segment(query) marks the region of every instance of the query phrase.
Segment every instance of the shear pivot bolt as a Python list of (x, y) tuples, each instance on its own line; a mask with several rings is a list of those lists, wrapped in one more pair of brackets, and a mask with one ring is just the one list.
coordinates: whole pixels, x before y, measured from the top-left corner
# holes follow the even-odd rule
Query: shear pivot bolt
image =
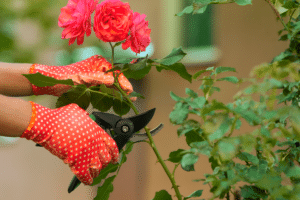
[(122, 125), (122, 132), (126, 133), (127, 131), (128, 133), (129, 127), (124, 125), (123, 127)]

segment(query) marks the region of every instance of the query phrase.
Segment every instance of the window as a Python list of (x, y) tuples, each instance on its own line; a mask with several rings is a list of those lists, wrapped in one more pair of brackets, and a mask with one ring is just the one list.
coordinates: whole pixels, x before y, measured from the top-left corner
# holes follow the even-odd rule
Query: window
[[(186, 66), (205, 65), (210, 65), (218, 61), (220, 55), (220, 51), (214, 46), (213, 41), (213, 25), (212, 21), (213, 13), (213, 5), (208, 5), (206, 11), (202, 14), (186, 14), (182, 16), (181, 25), (182, 30), (180, 36), (181, 40), (181, 44), (183, 48), (187, 55), (182, 61)], [(191, 5), (193, 1), (191, 0), (185, 0), (181, 2), (181, 11), (187, 6)]]

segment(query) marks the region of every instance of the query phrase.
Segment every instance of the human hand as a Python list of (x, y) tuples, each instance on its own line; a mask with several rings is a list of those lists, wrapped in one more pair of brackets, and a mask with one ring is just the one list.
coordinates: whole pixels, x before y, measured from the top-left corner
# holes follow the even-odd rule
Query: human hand
[(47, 149), (50, 152), (64, 161), (64, 163), (68, 164), (72, 171), (80, 181), (86, 185), (91, 185), (93, 182), (93, 178), (97, 177), (102, 169), (106, 167), (111, 162), (114, 164), (118, 162), (119, 152), (116, 142), (95, 122), (90, 118), (88, 113), (77, 105), (73, 103), (63, 107), (55, 109), (50, 109), (30, 101), (32, 108), (32, 115), (30, 123), (28, 127), (20, 137), (29, 140), (31, 140)]
[[(30, 69), (30, 74), (36, 73), (38, 72), (46, 76), (52, 77), (59, 80), (72, 79), (75, 85), (84, 84), (88, 87), (103, 84), (105, 84), (107, 87), (117, 89), (113, 86), (114, 82), (113, 72), (103, 73), (113, 68), (112, 67), (111, 64), (103, 57), (99, 55), (96, 55), (89, 58), (79, 62), (65, 66), (50, 66), (37, 64), (33, 64)], [(71, 88), (71, 86), (67, 85), (58, 84), (53, 86), (39, 87), (32, 85), (33, 93), (36, 95), (51, 94), (49, 95), (60, 96)], [(127, 95), (133, 92), (133, 88), (131, 84), (124, 74), (118, 70), (114, 72), (119, 74), (118, 79), (121, 89), (123, 89)], [(132, 96), (131, 100), (134, 101), (138, 98)]]

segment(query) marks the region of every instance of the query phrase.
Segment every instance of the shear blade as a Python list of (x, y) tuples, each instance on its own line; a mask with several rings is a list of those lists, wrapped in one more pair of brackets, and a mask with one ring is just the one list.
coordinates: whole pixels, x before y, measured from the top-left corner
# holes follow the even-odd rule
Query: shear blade
[[(130, 141), (135, 142), (136, 142), (148, 139), (148, 137), (146, 133), (140, 134), (136, 134), (138, 133), (134, 134), (133, 133), (132, 139), (131, 137)], [(157, 126), (157, 127), (150, 131), (151, 135), (153, 136), (155, 135), (163, 128), (164, 124), (163, 125), (162, 123)]]

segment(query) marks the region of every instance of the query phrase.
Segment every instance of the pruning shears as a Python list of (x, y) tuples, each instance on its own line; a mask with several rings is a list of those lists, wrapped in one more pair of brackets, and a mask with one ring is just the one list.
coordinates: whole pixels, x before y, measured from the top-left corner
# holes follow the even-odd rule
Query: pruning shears
[[(129, 140), (133, 142), (137, 142), (142, 141), (148, 138), (146, 133), (141, 134), (137, 132), (146, 126), (151, 120), (155, 112), (155, 108), (135, 116), (127, 118), (122, 118), (116, 115), (108, 113), (100, 112), (94, 112), (88, 116), (91, 118), (104, 130), (113, 138), (116, 143), (118, 147), (119, 151), (121, 151), (125, 145)], [(70, 193), (76, 189), (81, 183), (75, 175), (70, 184), (68, 189), (68, 193)], [(150, 131), (151, 135), (153, 136), (159, 132), (163, 127), (162, 123), (154, 129)], [(36, 144), (37, 147), (42, 145)]]

